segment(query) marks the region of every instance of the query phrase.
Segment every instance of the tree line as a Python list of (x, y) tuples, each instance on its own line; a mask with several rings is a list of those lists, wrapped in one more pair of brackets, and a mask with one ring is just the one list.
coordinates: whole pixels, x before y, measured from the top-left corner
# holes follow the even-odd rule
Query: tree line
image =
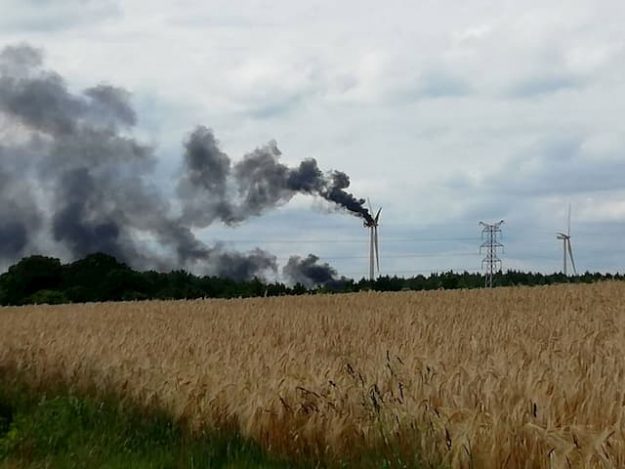
[[(303, 284), (289, 285), (278, 282), (269, 282), (256, 278), (252, 280), (240, 281), (212, 276), (198, 276), (182, 270), (175, 270), (170, 272), (136, 271), (107, 254), (97, 253), (64, 265), (58, 258), (35, 255), (24, 258), (0, 275), (0, 305), (50, 304), (161, 299), (227, 298), (265, 296), (296, 295), (312, 293), (331, 293), (354, 292), (369, 290), (386, 291), (453, 289), (468, 289), (484, 287), (484, 277), (481, 273), (459, 272), (454, 271), (409, 277), (381, 276), (372, 282), (364, 278), (359, 280), (345, 279), (307, 289)], [(623, 274), (585, 273), (571, 278), (560, 273), (546, 274), (510, 270), (496, 274), (494, 286), (533, 285), (545, 285), (569, 282), (589, 283), (609, 279), (624, 280)]]

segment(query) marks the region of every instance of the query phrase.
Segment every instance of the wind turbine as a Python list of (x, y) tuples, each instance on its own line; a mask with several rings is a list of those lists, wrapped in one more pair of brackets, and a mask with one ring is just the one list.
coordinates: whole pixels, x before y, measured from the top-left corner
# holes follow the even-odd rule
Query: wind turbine
[(576, 269), (573, 256), (571, 241), (571, 207), (569, 204), (568, 217), (568, 223), (567, 234), (559, 232), (557, 234), (557, 239), (564, 241), (563, 242), (563, 272), (566, 277), (567, 275), (567, 252), (573, 269), (574, 275), (577, 275)]
[[(380, 207), (374, 217), (370, 215), (364, 222), (364, 227), (368, 228), (370, 231), (369, 273), (370, 280), (373, 281), (375, 274), (375, 267), (377, 267), (377, 271), (379, 274), (379, 256), (378, 233), (379, 219), (382, 208)], [(369, 213), (374, 213), (369, 200), (369, 202)]]

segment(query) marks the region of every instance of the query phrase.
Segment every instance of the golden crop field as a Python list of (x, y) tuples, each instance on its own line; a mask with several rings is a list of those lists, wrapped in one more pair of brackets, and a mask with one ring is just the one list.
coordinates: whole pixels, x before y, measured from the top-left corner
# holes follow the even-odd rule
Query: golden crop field
[(62, 379), (79, 388), (112, 390), (142, 404), (162, 406), (194, 429), (236, 427), (273, 452), (294, 457), (310, 456), (330, 461), (379, 447), (402, 454), (421, 453), (426, 461), (460, 467), (625, 467), (625, 283), (610, 282), (592, 285), (494, 289), (490, 290), (383, 293), (225, 300), (120, 303), (8, 308), (0, 309), (0, 366), (20, 370), (36, 383)]

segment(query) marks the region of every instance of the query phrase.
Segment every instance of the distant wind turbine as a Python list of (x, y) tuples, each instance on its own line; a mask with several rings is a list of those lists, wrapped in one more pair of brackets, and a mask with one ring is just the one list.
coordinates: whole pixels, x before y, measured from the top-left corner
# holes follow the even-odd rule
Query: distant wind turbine
[(557, 239), (562, 240), (563, 242), (563, 272), (565, 276), (568, 275), (567, 270), (567, 253), (572, 266), (574, 275), (577, 275), (573, 254), (571, 242), (571, 207), (569, 203), (568, 218), (568, 223), (567, 234), (559, 232), (557, 234)]

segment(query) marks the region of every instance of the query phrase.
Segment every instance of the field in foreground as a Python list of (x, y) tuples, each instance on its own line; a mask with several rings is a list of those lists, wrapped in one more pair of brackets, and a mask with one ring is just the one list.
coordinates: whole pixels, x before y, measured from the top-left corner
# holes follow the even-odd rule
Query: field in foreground
[(262, 299), (100, 304), (0, 309), (0, 370), (18, 372), (35, 386), (64, 382), (77, 391), (121, 395), (134, 404), (162, 409), (191, 431), (206, 429), (238, 432), (257, 441), (267, 451), (292, 460), (353, 461), (370, 452), (413, 463), (419, 458), (429, 463), (466, 467), (625, 467), (625, 283), (610, 283), (589, 285), (439, 292), (291, 297)]
[(1, 379), (7, 376), (0, 376), (0, 469), (26, 468), (67, 469), (81, 469), (104, 468), (111, 469), (222, 468), (283, 469), (287, 463), (267, 456), (258, 445), (235, 434), (207, 433), (192, 436), (161, 411), (152, 408), (147, 412), (132, 405), (121, 405), (117, 396), (101, 396), (97, 398), (76, 395), (66, 388), (34, 389), (21, 383), (19, 379)]

